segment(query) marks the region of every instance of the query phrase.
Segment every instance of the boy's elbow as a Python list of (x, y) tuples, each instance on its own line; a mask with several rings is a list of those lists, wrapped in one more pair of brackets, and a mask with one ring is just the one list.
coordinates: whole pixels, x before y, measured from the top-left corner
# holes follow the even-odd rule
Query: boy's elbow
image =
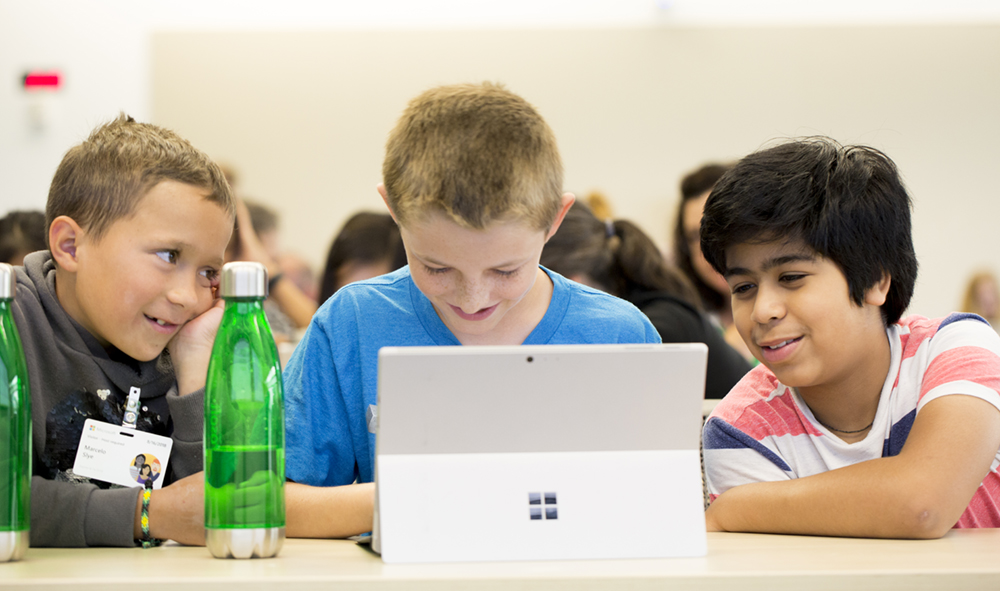
[(934, 511), (926, 510), (910, 516), (909, 525), (900, 537), (919, 539), (936, 539), (945, 535), (951, 528), (954, 523), (949, 523), (943, 519), (941, 515)]
[(898, 517), (899, 532), (894, 537), (918, 539), (936, 539), (942, 537), (954, 526), (958, 517), (951, 515), (952, 511), (942, 508), (944, 503), (933, 499), (929, 499), (924, 495), (920, 495), (904, 505), (904, 513)]

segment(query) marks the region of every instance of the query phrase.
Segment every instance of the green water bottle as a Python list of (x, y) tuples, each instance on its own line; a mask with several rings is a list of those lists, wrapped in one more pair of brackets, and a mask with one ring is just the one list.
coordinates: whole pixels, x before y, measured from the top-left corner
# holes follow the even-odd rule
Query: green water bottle
[(31, 456), (31, 418), (29, 385), (25, 358), (20, 339), (13, 320), (12, 305), (16, 290), (16, 277), (13, 267), (5, 263), (0, 263), (0, 562), (20, 560), (29, 544)]
[(206, 544), (216, 558), (274, 557), (283, 545), (285, 528), (284, 482), (285, 477), (283, 391), (279, 357), (262, 305), (267, 295), (267, 272), (262, 264), (249, 262), (232, 262), (223, 267), (219, 294), (225, 301), (224, 313), (214, 343), (206, 381), (204, 447)]

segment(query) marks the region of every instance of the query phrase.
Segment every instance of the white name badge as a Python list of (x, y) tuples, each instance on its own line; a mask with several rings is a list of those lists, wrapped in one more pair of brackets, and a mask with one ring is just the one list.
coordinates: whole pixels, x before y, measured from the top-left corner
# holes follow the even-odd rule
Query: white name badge
[(78, 447), (73, 470), (75, 474), (97, 480), (129, 487), (146, 486), (151, 480), (153, 489), (161, 488), (173, 441), (169, 438), (118, 425), (114, 425), (87, 418)]

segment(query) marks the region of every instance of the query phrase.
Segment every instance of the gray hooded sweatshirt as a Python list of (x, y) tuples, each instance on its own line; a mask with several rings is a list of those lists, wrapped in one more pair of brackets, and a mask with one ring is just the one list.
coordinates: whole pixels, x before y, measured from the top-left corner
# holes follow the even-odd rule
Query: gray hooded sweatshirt
[(28, 255), (17, 271), (17, 290), (13, 308), (14, 319), (25, 350), (32, 404), (33, 451), (30, 546), (132, 546), (135, 509), (141, 488), (120, 488), (71, 473), (84, 421), (89, 418), (121, 426), (128, 390), (133, 386), (141, 388), (138, 429), (173, 438), (173, 445), (163, 485), (202, 470), (202, 450), (204, 390), (179, 397), (172, 370), (159, 368), (156, 361), (138, 362), (113, 347), (105, 350), (94, 336), (67, 314), (55, 295), (56, 264), (47, 250)]

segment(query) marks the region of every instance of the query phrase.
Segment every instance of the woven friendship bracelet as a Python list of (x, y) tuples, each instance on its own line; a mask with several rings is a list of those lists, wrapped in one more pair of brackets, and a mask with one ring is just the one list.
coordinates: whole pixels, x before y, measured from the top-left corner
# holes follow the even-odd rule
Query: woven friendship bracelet
[(143, 548), (149, 548), (158, 546), (162, 544), (162, 540), (150, 537), (149, 522), (149, 514), (148, 514), (152, 488), (144, 488), (142, 495), (141, 522), (140, 522), (142, 534), (142, 538), (141, 543)]

